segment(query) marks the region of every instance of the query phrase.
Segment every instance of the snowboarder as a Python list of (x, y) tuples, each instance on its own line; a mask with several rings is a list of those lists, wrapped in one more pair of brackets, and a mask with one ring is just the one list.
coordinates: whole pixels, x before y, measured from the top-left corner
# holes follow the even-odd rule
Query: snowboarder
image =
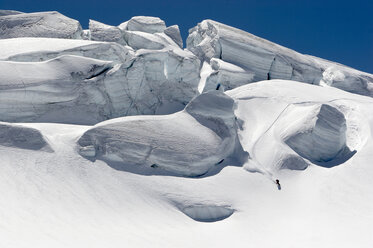
[(219, 84), (221, 83), (218, 83), (216, 89), (217, 90), (219, 90), (221, 85)]

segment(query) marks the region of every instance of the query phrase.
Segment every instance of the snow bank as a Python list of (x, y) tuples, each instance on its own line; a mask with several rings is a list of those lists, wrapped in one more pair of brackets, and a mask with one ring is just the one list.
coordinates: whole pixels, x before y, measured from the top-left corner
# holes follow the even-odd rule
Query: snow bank
[(360, 96), (332, 88), (324, 88), (292, 81), (280, 80), (270, 80), (239, 87), (226, 93), (236, 101), (235, 114), (241, 124), (241, 129), (238, 130), (238, 136), (244, 150), (250, 154), (249, 162), (245, 165), (249, 171), (258, 171), (271, 174), (280, 169), (305, 170), (310, 164), (330, 167), (346, 163), (363, 145), (365, 141), (362, 137), (369, 133), (369, 127), (359, 109), (359, 102), (363, 99), (368, 102), (372, 98), (364, 98)]
[(21, 37), (43, 37), (54, 38), (77, 39), (81, 38), (82, 29), (80, 23), (77, 21), (67, 17), (55, 11), (50, 12), (23, 13), (21, 14), (0, 16), (0, 26), (2, 27), (0, 30), (0, 39), (14, 38)]
[[(291, 147), (295, 151), (303, 157), (315, 163), (322, 162), (328, 162), (334, 160), (348, 149), (346, 145), (346, 120), (344, 115), (339, 110), (332, 106), (325, 104), (320, 104), (314, 111), (310, 111), (312, 116), (307, 116), (303, 120), (302, 129), (295, 132), (285, 138), (285, 143)], [(288, 128), (291, 129), (292, 122)], [(299, 118), (296, 122), (300, 122)]]
[(372, 84), (373, 82), (373, 75), (366, 73), (335, 63), (318, 58), (298, 53), (294, 51), (240, 30), (211, 20), (204, 20), (195, 27), (190, 29), (186, 47), (204, 61), (210, 62), (211, 59), (216, 58), (240, 67), (254, 76), (247, 76), (247, 82), (255, 82), (270, 79), (282, 79), (298, 81), (318, 85), (326, 78), (331, 78), (327, 76), (330, 66), (345, 76), (343, 77), (338, 77), (328, 81), (330, 85), (350, 92), (364, 95), (373, 96)]
[(37, 150), (52, 151), (49, 145), (43, 136), (38, 130), (20, 125), (17, 125), (9, 123), (0, 122), (0, 146), (13, 147), (17, 148), (33, 150)]
[[(235, 120), (233, 112), (233, 100), (221, 92), (208, 92), (197, 97), (181, 112), (164, 116), (145, 116), (120, 118), (100, 123), (85, 133), (78, 141), (80, 154), (92, 159), (97, 158), (112, 162), (119, 162), (123, 164), (122, 170), (128, 170), (135, 166), (154, 173), (160, 170), (183, 176), (198, 176), (204, 174), (210, 169), (233, 152), (236, 135), (234, 125)], [(88, 155), (96, 155), (93, 158)]]
[(2, 121), (17, 122), (41, 122), (94, 123), (106, 119), (105, 116), (110, 114), (110, 109), (105, 90), (99, 84), (100, 77), (113, 67), (114, 63), (75, 56), (63, 56), (55, 59), (43, 62), (16, 62), (0, 61), (0, 117)]
[(127, 46), (121, 46), (115, 43), (102, 42), (83, 40), (64, 39), (44, 38), (16, 38), (14, 39), (8, 39), (0, 40), (0, 46), (5, 49), (0, 50), (0, 60), (4, 60), (28, 62), (38, 62), (54, 58), (63, 55), (75, 55), (98, 59), (112, 61), (122, 63), (126, 66), (130, 65), (135, 55), (133, 49)]

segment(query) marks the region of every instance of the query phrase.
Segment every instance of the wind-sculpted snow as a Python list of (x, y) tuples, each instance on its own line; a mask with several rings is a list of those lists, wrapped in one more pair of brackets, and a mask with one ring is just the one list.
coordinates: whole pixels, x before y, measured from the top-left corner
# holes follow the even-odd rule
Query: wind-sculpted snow
[[(216, 58), (240, 67), (248, 73), (254, 76), (247, 76), (247, 82), (255, 82), (270, 79), (282, 79), (298, 81), (312, 84), (321, 85), (325, 84), (351, 92), (364, 95), (373, 96), (372, 83), (373, 85), (373, 75), (356, 70), (343, 65), (324, 60), (319, 58), (301, 54), (294, 51), (240, 30), (211, 20), (205, 20), (189, 31), (189, 35), (187, 41), (187, 48), (204, 61), (210, 62), (211, 59)], [(224, 73), (225, 69), (217, 69), (215, 73)], [(245, 83), (242, 79), (240, 84)]]
[(16, 122), (36, 122), (40, 121), (53, 122), (78, 123), (95, 123), (107, 119), (110, 114), (110, 106), (107, 95), (100, 79), (100, 75), (113, 68), (113, 63), (109, 62), (74, 56), (70, 55), (43, 62), (34, 63), (20, 62), (10, 62), (4, 61), (0, 62), (0, 115), (1, 121)]
[(22, 14), (0, 16), (0, 39), (14, 38), (21, 37), (44, 37), (53, 38), (76, 39), (81, 39), (82, 29), (80, 23), (77, 21), (67, 17), (55, 11), (51, 12), (22, 13)]
[(235, 146), (236, 133), (235, 128), (235, 120), (233, 112), (233, 100), (224, 94), (217, 91), (203, 94), (197, 97), (182, 111), (171, 115), (158, 116), (125, 117), (104, 122), (87, 131), (78, 141), (81, 154), (91, 159), (102, 159), (110, 162), (119, 162), (123, 165), (114, 167), (122, 170), (130, 170), (136, 168), (155, 174), (159, 171), (165, 171), (173, 174), (185, 176), (197, 176), (202, 175), (232, 153)]
[(251, 171), (260, 171), (264, 173), (275, 173), (279, 169), (304, 170), (312, 163), (325, 167), (330, 167), (346, 163), (362, 147), (369, 129), (363, 115), (359, 110), (361, 101), (372, 102), (369, 97), (364, 97), (331, 88), (322, 88), (297, 82), (281, 80), (270, 80), (239, 87), (226, 93), (236, 100), (237, 107), (235, 113), (238, 119), (242, 124), (237, 133), (243, 148), (251, 156), (245, 168)]
[(310, 111), (312, 116), (306, 116), (301, 129), (285, 138), (285, 143), (289, 145), (296, 152), (303, 157), (315, 163), (322, 163), (331, 162), (346, 153), (348, 149), (346, 145), (346, 120), (344, 115), (336, 108), (326, 104), (323, 104), (316, 107), (314, 111)]
[(0, 10), (0, 16), (15, 15), (20, 14), (24, 13), (22, 12), (11, 10)]
[(0, 122), (0, 150), (2, 146), (11, 147), (24, 149), (35, 150), (41, 150), (50, 152), (52, 150), (47, 142), (41, 133), (37, 130), (33, 128), (27, 127), (20, 125), (12, 124), (10, 123)]
[[(71, 44), (61, 43), (56, 39), (47, 39), (45, 52), (38, 52), (37, 45), (34, 54), (32, 44), (38, 44), (39, 39), (24, 39), (25, 48), (15, 47), (2, 54), (3, 58), (18, 60), (29, 60), (33, 61), (63, 54), (82, 54), (87, 56), (98, 57), (114, 58), (114, 62), (100, 61), (84, 57), (67, 55), (50, 61), (21, 63), (3, 61), (0, 71), (1, 82), (4, 86), (17, 84), (17, 89), (2, 87), (0, 93), (4, 97), (0, 99), (0, 105), (4, 106), (2, 121), (46, 121), (70, 123), (93, 124), (104, 120), (121, 116), (144, 114), (155, 114), (159, 108), (166, 104), (177, 105), (186, 105), (197, 93), (200, 61), (191, 53), (180, 49), (167, 51), (143, 51), (135, 54), (133, 49), (120, 46), (114, 43), (108, 43), (70, 40)], [(71, 108), (69, 112), (58, 117), (54, 114), (52, 116), (46, 113), (55, 113), (57, 108), (66, 111)], [(93, 68), (100, 68), (103, 64), (102, 71), (95, 73)], [(29, 82), (37, 82), (37, 86), (29, 86)], [(13, 96), (22, 97), (21, 101)], [(72, 68), (69, 64), (77, 66)], [(50, 48), (55, 43), (54, 49)], [(41, 73), (35, 74), (35, 70)], [(73, 115), (77, 116), (73, 120)]]
[(3, 49), (0, 50), (0, 60), (4, 60), (28, 62), (38, 62), (54, 58), (63, 55), (75, 55), (121, 63), (128, 67), (132, 62), (135, 56), (133, 49), (127, 46), (121, 46), (115, 43), (91, 41), (85, 40), (62, 39), (46, 38), (16, 38), (14, 39), (8, 39), (0, 40), (0, 45)]

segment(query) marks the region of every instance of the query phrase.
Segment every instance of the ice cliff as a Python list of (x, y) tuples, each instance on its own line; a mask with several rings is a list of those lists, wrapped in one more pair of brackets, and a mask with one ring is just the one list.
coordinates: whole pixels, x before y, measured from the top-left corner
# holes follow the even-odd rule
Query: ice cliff
[[(171, 113), (183, 109), (192, 98), (203, 92), (218, 89), (227, 90), (262, 80), (273, 79), (281, 79), (297, 81), (327, 87), (335, 87), (350, 92), (369, 96), (373, 96), (372, 89), (373, 76), (342, 65), (311, 56), (301, 54), (245, 32), (211, 20), (204, 20), (191, 30), (187, 39), (187, 48), (183, 49), (182, 39), (177, 25), (167, 26), (164, 21), (156, 17), (137, 16), (116, 26), (107, 25), (93, 20), (89, 20), (89, 29), (83, 30), (78, 22), (57, 12), (20, 13), (13, 11), (2, 11), (0, 17), (0, 38), (2, 69), (0, 67), (1, 89), (0, 108), (2, 112), (0, 121), (46, 121), (91, 124), (117, 117), (144, 114)], [(77, 120), (61, 117), (61, 109), (71, 109), (71, 113), (86, 113), (84, 118)], [(40, 79), (31, 79), (30, 74), (34, 70), (40, 71)], [(99, 73), (91, 73), (104, 64), (109, 65)], [(77, 65), (72, 67), (67, 64)]]

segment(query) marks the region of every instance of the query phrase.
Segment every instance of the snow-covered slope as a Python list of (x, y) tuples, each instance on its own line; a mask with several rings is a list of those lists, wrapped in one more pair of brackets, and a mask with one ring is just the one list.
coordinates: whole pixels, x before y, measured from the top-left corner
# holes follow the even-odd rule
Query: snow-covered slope
[[(182, 40), (177, 26), (168, 26), (157, 17), (134, 17), (115, 27), (92, 21), (89, 30), (81, 31), (81, 36), (68, 37), (69, 29), (65, 25), (65, 17), (55, 12), (25, 14), (9, 11), (0, 11), (0, 21), (7, 20), (3, 30), (8, 35), (32, 32), (36, 36), (0, 39), (0, 122), (0, 143), (0, 247), (232, 247), (298, 247), (311, 248), (348, 247), (371, 248), (373, 244), (373, 189), (372, 178), (373, 120), (371, 90), (372, 75), (331, 62), (298, 53), (241, 31), (213, 21), (204, 21), (190, 32), (187, 49), (182, 49)], [(72, 28), (78, 23), (69, 19)]]
[[(209, 62), (211, 59), (216, 58), (240, 67), (248, 73), (253, 75), (249, 82), (253, 82), (270, 79), (282, 79), (299, 81), (317, 85), (326, 84), (351, 92), (364, 95), (373, 96), (372, 86), (373, 82), (373, 75), (356, 70), (346, 66), (315, 57), (301, 54), (289, 49), (240, 30), (211, 20), (204, 20), (195, 27), (190, 29), (186, 47), (203, 60)], [(211, 77), (215, 77), (216, 73), (224, 73), (225, 69), (216, 68)], [(240, 85), (246, 84), (248, 82), (242, 79)], [(222, 83), (227, 82), (223, 78)], [(226, 87), (231, 88), (228, 84)]]
[[(373, 118), (371, 111), (373, 102), (371, 98), (352, 94), (331, 88), (322, 88), (297, 82), (273, 80), (256, 83), (227, 92), (235, 100), (239, 142), (250, 155), (243, 168), (234, 166), (230, 161), (215, 165), (217, 172), (201, 178), (187, 178), (171, 176), (170, 172), (160, 173), (139, 170), (134, 166), (120, 167), (115, 163), (101, 160), (91, 161), (79, 155), (76, 145), (82, 141), (82, 137), (98, 137), (103, 134), (107, 142), (97, 142), (101, 149), (123, 148), (115, 151), (122, 158), (130, 158), (146, 149), (129, 149), (133, 140), (140, 138), (150, 146), (156, 144), (171, 150), (172, 145), (183, 144), (186, 151), (197, 150), (200, 144), (212, 145), (211, 141), (220, 139), (208, 128), (202, 127), (197, 119), (200, 113), (218, 114), (221, 107), (232, 105), (230, 101), (214, 110), (213, 105), (203, 111), (204, 101), (195, 99), (197, 105), (191, 115), (189, 110), (168, 116), (152, 117), (128, 117), (108, 121), (94, 127), (43, 123), (21, 124), (40, 131), (55, 152), (51, 153), (0, 146), (0, 155), (2, 159), (0, 187), (2, 222), (0, 229), (0, 245), (7, 247), (82, 247), (115, 247), (122, 245), (133, 247), (188, 247), (192, 245), (198, 247), (245, 247), (249, 244), (260, 247), (288, 247), (301, 245), (305, 247), (355, 247), (368, 248), (373, 244), (372, 223), (373, 189), (371, 185), (372, 136)], [(320, 113), (320, 104), (332, 106), (342, 113), (346, 121), (346, 144), (349, 149), (357, 151), (353, 156), (334, 167), (320, 166), (309, 161), (286, 144), (284, 134), (296, 134), (303, 125), (303, 117)], [(308, 166), (306, 170), (298, 171), (290, 165), (297, 165), (297, 160), (304, 160)], [(153, 158), (168, 162), (174, 156), (158, 153)], [(185, 165), (175, 160), (170, 166), (184, 170)], [(272, 178), (280, 178), (281, 188), (273, 183)], [(334, 132), (326, 132), (335, 138)], [(148, 168), (154, 171), (162, 168)]]
[[(227, 92), (236, 101), (237, 107), (235, 113), (243, 128), (238, 132), (243, 148), (252, 156), (246, 165), (248, 170), (256, 170), (269, 174), (276, 173), (282, 168), (295, 169), (304, 169), (312, 163), (325, 167), (330, 167), (342, 164), (349, 160), (365, 143), (370, 133), (369, 122), (365, 117), (369, 112), (366, 106), (370, 106), (371, 98), (360, 96), (329, 87), (325, 88), (298, 83), (293, 81), (277, 80), (270, 80), (243, 86)], [(263, 111), (255, 111), (258, 107)]]

